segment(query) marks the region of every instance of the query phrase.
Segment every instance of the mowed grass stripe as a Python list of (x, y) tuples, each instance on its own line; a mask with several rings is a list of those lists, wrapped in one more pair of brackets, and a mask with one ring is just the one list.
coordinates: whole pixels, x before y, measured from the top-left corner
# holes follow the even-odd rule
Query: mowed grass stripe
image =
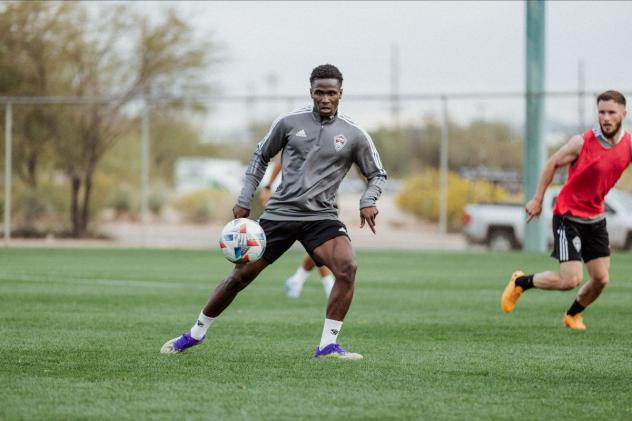
[(631, 419), (632, 386), (631, 291), (632, 255), (613, 255), (611, 283), (595, 306), (586, 312), (587, 333), (570, 332), (561, 326), (561, 317), (576, 293), (528, 291), (513, 315), (500, 314), (498, 298), (510, 273), (518, 268), (528, 271), (555, 268), (555, 261), (544, 255), (516, 253), (420, 253), (358, 252), (359, 271), (356, 295), (341, 335), (341, 344), (366, 356), (362, 362), (318, 361), (310, 357), (320, 337), (325, 301), (320, 280), (313, 274), (299, 300), (287, 300), (282, 283), (296, 268), (302, 255), (293, 252), (268, 269), (247, 289), (214, 325), (205, 344), (179, 356), (158, 355), (161, 343), (189, 329), (211, 289), (231, 268), (216, 251), (0, 249), (0, 332), (5, 340), (0, 350), (0, 419), (86, 419), (138, 418), (165, 419), (321, 419), (329, 416), (350, 419), (501, 419), (596, 418)]

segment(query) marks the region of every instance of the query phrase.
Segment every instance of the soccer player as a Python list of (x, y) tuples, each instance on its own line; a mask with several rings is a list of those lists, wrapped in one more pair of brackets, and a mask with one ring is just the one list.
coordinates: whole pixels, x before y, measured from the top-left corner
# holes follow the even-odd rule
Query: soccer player
[[(288, 298), (296, 299), (300, 296), (303, 286), (309, 275), (316, 265), (314, 261), (307, 253), (294, 274), (286, 280), (285, 285)], [(260, 197), (261, 202), (264, 206), (272, 196), (272, 187), (278, 175), (281, 173), (282, 167), (281, 159), (276, 160), (268, 182), (264, 187)], [(335, 279), (331, 271), (325, 265), (318, 268), (326, 297), (328, 298), (333, 287)]]
[(334, 65), (326, 64), (314, 68), (310, 77), (310, 94), (314, 104), (278, 118), (258, 146), (246, 171), (244, 186), (233, 210), (235, 218), (249, 217), (250, 203), (271, 158), (282, 150), (283, 175), (281, 184), (266, 206), (259, 223), (267, 236), (267, 246), (262, 258), (250, 264), (239, 264), (215, 289), (190, 331), (165, 343), (161, 349), (161, 353), (177, 353), (199, 344), (204, 340), (209, 327), (230, 304), (241, 290), (245, 288), (269, 265), (273, 263), (298, 240), (318, 265), (325, 265), (331, 269), (336, 279), (328, 301), (325, 320), (320, 343), (315, 352), (314, 357), (331, 357), (343, 359), (361, 359), (362, 355), (346, 351), (336, 341), (353, 297), (356, 268), (355, 258), (345, 225), (338, 220), (335, 199), (339, 185), (353, 163), (356, 163), (368, 181), (367, 187), (359, 202), (361, 226), (367, 225), (374, 232), (378, 213), (376, 205), (387, 177), (369, 134), (337, 112), (342, 90), (343, 75)]
[(579, 286), (583, 276), (582, 259), (585, 263), (590, 279), (581, 287), (575, 300), (563, 317), (564, 325), (575, 330), (586, 330), (582, 315), (583, 310), (597, 299), (609, 281), (610, 249), (604, 209), (604, 198), (630, 163), (632, 155), (631, 135), (621, 127), (626, 115), (626, 98), (619, 92), (610, 90), (598, 95), (597, 102), (599, 127), (574, 136), (549, 158), (543, 170), (534, 196), (526, 205), (527, 222), (540, 215), (545, 191), (551, 182), (557, 169), (569, 166), (568, 179), (558, 195), (553, 210), (554, 249), (552, 256), (560, 261), (559, 273), (549, 271), (526, 275), (521, 271), (514, 272), (501, 297), (501, 307), (504, 313), (512, 313), (517, 301), (524, 292), (532, 288), (555, 290), (570, 290)]

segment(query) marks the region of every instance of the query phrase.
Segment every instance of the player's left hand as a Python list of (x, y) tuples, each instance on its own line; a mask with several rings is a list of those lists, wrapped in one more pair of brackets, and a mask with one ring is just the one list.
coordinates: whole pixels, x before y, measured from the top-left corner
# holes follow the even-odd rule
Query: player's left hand
[(375, 220), (379, 212), (376, 207), (368, 207), (360, 209), (361, 224), (359, 228), (363, 228), (366, 222), (374, 234), (376, 233), (375, 226)]

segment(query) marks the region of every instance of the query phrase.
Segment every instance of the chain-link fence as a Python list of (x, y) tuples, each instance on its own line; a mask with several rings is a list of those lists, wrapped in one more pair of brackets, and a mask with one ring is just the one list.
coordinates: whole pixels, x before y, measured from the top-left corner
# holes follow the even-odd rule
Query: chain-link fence
[[(240, 187), (244, 167), (257, 143), (277, 116), (310, 102), (308, 95), (252, 96), (238, 97), (156, 98), (128, 106), (115, 137), (95, 155), (69, 152), (87, 148), (85, 141), (73, 141), (71, 131), (64, 131), (64, 146), (51, 146), (51, 131), (43, 128), (41, 121), (57, 117), (53, 111), (62, 107), (89, 108), (95, 113), (115, 102), (115, 98), (25, 97), (0, 97), (4, 106), (3, 231), (5, 240), (24, 237), (66, 237), (111, 238), (145, 246), (213, 244), (207, 233), (196, 242), (193, 238), (207, 226), (220, 224), (230, 218), (230, 210)], [(449, 238), (449, 232), (458, 231), (463, 204), (469, 201), (492, 200), (519, 200), (522, 165), (524, 122), (524, 94), (519, 92), (473, 93), (454, 94), (344, 95), (340, 111), (368, 130), (381, 154), (390, 179), (383, 203), (391, 211), (391, 217), (383, 211), (384, 231), (400, 230), (414, 233), (416, 228), (423, 229), (428, 238)], [(545, 145), (553, 147), (595, 123), (595, 92), (545, 92), (547, 117), (544, 132)], [(352, 171), (340, 194), (341, 218), (355, 219), (353, 198), (361, 193), (362, 184)], [(69, 162), (83, 159), (94, 160), (90, 181), (85, 178), (85, 172), (76, 180)], [(72, 230), (78, 210), (87, 214), (87, 231)], [(90, 195), (73, 195), (73, 183), (80, 183), (80, 189), (90, 189)], [(66, 122), (56, 121), (49, 126), (61, 132)], [(169, 103), (186, 106), (172, 113)], [(415, 191), (415, 175), (420, 187)]]

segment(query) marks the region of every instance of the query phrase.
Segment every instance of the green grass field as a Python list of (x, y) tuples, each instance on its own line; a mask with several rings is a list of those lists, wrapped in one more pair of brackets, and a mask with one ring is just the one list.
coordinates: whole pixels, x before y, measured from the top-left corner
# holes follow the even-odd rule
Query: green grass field
[(529, 291), (511, 316), (501, 314), (498, 299), (510, 273), (517, 267), (529, 271), (555, 268), (555, 261), (542, 254), (484, 253), (359, 252), (357, 290), (340, 337), (341, 345), (365, 355), (363, 362), (316, 360), (311, 355), (320, 338), (325, 302), (321, 284), (314, 273), (299, 300), (287, 300), (282, 281), (295, 270), (302, 254), (291, 252), (271, 267), (235, 301), (210, 330), (205, 344), (180, 355), (161, 355), (158, 351), (165, 341), (189, 329), (212, 288), (231, 267), (218, 253), (198, 251), (37, 249), (0, 248), (0, 419), (285, 419), (632, 419), (632, 254), (614, 255), (610, 284), (598, 302), (585, 313), (588, 332), (571, 332), (561, 325), (562, 314), (574, 299), (574, 292)]

